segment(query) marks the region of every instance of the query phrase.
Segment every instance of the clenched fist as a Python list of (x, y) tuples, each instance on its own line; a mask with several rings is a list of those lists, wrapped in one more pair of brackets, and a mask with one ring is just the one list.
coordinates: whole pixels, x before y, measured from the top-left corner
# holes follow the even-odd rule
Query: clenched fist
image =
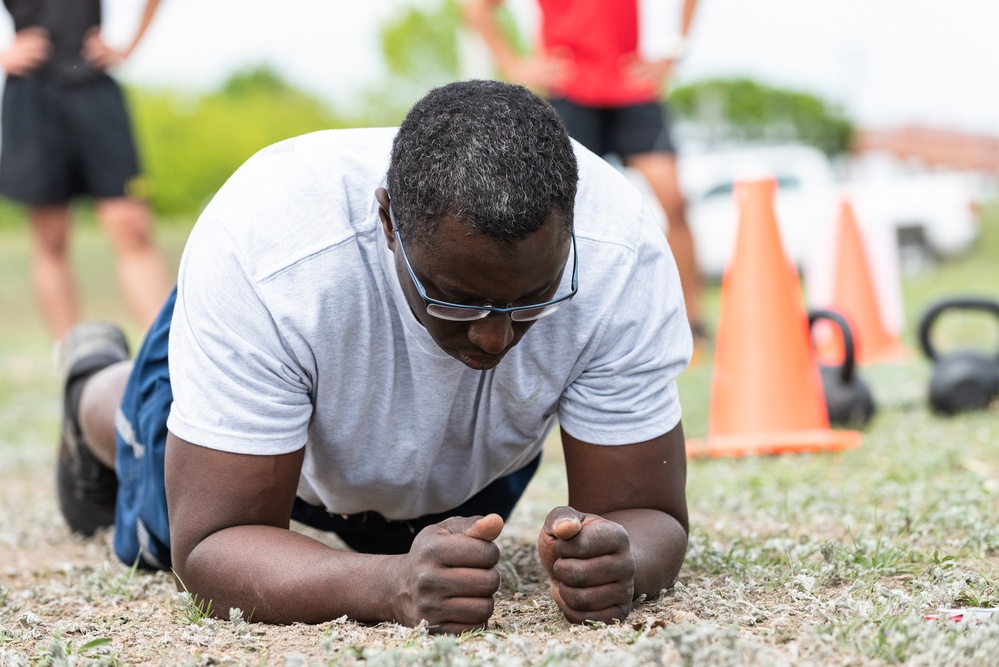
[(499, 558), (499, 549), (495, 543), (504, 525), (500, 515), (491, 514), (484, 517), (453, 517), (424, 529), (418, 534), (405, 560), (406, 566), (400, 570), (397, 589), (400, 593), (394, 606), (396, 621), (413, 627), (425, 619), (432, 632), (457, 634), (465, 631), (484, 628), (494, 609), (493, 596), (500, 586), (500, 575), (496, 568)]
[(634, 597), (635, 560), (631, 552), (629, 537), (623, 526), (593, 514), (582, 513), (570, 507), (557, 507), (550, 512), (540, 533), (538, 546), (540, 559), (550, 578), (551, 595), (569, 621), (575, 623), (594, 621), (608, 623), (624, 620), (630, 612)]

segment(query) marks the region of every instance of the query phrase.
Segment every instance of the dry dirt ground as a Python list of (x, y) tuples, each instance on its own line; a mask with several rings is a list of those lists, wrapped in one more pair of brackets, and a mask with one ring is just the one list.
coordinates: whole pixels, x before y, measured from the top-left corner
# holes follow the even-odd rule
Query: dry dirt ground
[(551, 601), (533, 542), (549, 508), (565, 502), (564, 473), (557, 446), (549, 447), (542, 466), (500, 538), (502, 585), (488, 630), (456, 638), (430, 636), (424, 628), (360, 624), (340, 619), (318, 625), (273, 626), (251, 623), (227, 610), (207, 620), (177, 591), (169, 574), (132, 572), (113, 557), (110, 532), (86, 541), (69, 535), (56, 506), (53, 481), (58, 395), (48, 357), (31, 347), (31, 355), (0, 353), (0, 666), (105, 664), (128, 665), (483, 665), (521, 666), (744, 665), (999, 665), (999, 615), (984, 623), (927, 622), (925, 614), (942, 606), (999, 607), (999, 412), (983, 413), (957, 421), (931, 417), (916, 399), (909, 371), (880, 377), (879, 395), (896, 394), (859, 449), (848, 453), (696, 462), (689, 468), (692, 536), (676, 589), (637, 605), (625, 624), (599, 627), (569, 626)]
[[(534, 664), (537, 660), (569, 664), (591, 660), (593, 649), (606, 642), (612, 653), (663, 626), (697, 618), (691, 608), (671, 598), (638, 606), (628, 624), (619, 628), (581, 628), (568, 625), (548, 596), (546, 578), (537, 561), (533, 542), (538, 519), (548, 511), (545, 496), (559, 495), (559, 460), (548, 461), (533, 485), (537, 490), (521, 504), (501, 538), (503, 582), (489, 631), (457, 639), (442, 639), (428, 635), (423, 628), (411, 629), (391, 624), (363, 625), (341, 620), (319, 625), (271, 626), (230, 620), (228, 612), (220, 619), (191, 623), (191, 609), (167, 573), (132, 572), (114, 557), (110, 530), (90, 540), (69, 535), (54, 501), (50, 454), (40, 452), (15, 474), (0, 473), (0, 652), (0, 664), (58, 663), (61, 658), (122, 664), (304, 664), (382, 660), (434, 664), (460, 664), (463, 660), (491, 662), (506, 654), (508, 664)], [(678, 654), (671, 642), (656, 641), (657, 651)], [(85, 649), (88, 642), (108, 637), (109, 643)], [(613, 632), (595, 645), (590, 642)]]

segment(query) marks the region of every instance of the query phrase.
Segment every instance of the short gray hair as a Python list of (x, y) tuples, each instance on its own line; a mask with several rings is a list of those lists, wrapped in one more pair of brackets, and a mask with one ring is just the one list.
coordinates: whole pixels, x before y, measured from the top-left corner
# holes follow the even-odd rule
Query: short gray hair
[(443, 217), (454, 216), (475, 231), (501, 241), (521, 240), (538, 230), (554, 213), (562, 219), (566, 238), (571, 230), (578, 179), (577, 162), (565, 126), (551, 105), (524, 87), (495, 81), (473, 80), (449, 84), (432, 90), (409, 111), (394, 140), (388, 174), (388, 187), (397, 224), (407, 240), (418, 244), (430, 239)]

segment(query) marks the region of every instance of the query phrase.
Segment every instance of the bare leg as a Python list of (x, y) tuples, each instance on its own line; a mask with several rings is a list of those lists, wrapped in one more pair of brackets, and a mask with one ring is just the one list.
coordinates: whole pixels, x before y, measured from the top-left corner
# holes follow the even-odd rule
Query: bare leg
[(69, 205), (30, 206), (27, 211), (33, 238), (32, 277), (34, 289), (44, 321), (55, 339), (61, 339), (79, 319), (79, 310), (74, 281), (68, 255), (70, 216)]
[(673, 155), (662, 153), (648, 153), (630, 156), (625, 160), (625, 164), (636, 169), (643, 175), (656, 195), (669, 221), (667, 239), (673, 253), (678, 269), (689, 322), (693, 327), (701, 324), (700, 296), (701, 292), (701, 277), (697, 268), (693, 237), (687, 222), (686, 211), (686, 204), (679, 186), (675, 159)]
[(96, 207), (97, 216), (103, 228), (110, 238), (116, 256), (119, 282), (124, 301), (142, 327), (146, 329), (151, 325), (162, 306), (169, 292), (165, 262), (152, 241), (152, 218), (148, 205), (141, 200), (124, 197), (100, 200)]
[(115, 469), (115, 442), (114, 417), (122, 398), (127, 381), (133, 365), (133, 361), (123, 361), (107, 367), (95, 374), (87, 380), (81, 395), (78, 413), (83, 439), (95, 457), (108, 468)]

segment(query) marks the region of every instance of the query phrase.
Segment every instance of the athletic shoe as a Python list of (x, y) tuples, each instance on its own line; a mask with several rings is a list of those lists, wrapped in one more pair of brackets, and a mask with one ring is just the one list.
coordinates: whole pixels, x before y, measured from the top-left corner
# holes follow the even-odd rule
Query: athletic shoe
[(90, 537), (100, 528), (113, 525), (117, 482), (114, 470), (102, 464), (93, 454), (83, 438), (78, 413), (80, 399), (87, 380), (97, 372), (113, 364), (130, 358), (127, 341), (121, 329), (107, 322), (87, 321), (75, 326), (65, 337), (61, 345), (59, 366), (63, 385), (63, 409), (62, 428), (57, 465), (57, 485), (60, 508), (72, 531)]

